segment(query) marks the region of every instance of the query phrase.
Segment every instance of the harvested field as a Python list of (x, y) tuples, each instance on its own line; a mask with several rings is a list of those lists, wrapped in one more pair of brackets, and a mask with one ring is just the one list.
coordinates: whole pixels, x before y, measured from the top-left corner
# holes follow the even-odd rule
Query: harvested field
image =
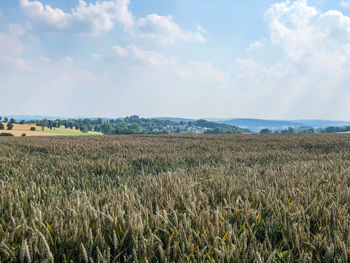
[(193, 135), (52, 137), (0, 138), (0, 262), (350, 262), (350, 138), (349, 134), (319, 135)]
[[(101, 133), (100, 132), (96, 132), (90, 131), (87, 133), (82, 133), (81, 131), (77, 130), (74, 127), (73, 129), (65, 128), (64, 126), (53, 128), (51, 131), (50, 129), (46, 127), (42, 131), (42, 127), (38, 126), (34, 124), (13, 124), (14, 126), (12, 130), (7, 130), (7, 123), (3, 123), (5, 127), (5, 130), (0, 130), (0, 133), (4, 132), (11, 133), (15, 136), (18, 137), (24, 134), (27, 136), (62, 136), (83, 135), (101, 135)], [(31, 131), (31, 127), (35, 127), (37, 131)]]

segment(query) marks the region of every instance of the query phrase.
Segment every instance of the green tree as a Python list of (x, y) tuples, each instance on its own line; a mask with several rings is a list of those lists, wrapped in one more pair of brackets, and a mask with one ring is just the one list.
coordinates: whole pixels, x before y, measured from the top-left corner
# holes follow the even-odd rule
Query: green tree
[(126, 123), (124, 122), (119, 122), (121, 123), (117, 124), (115, 131), (115, 134), (124, 134), (128, 133), (128, 128)]
[(13, 124), (12, 123), (8, 123), (7, 125), (7, 129), (10, 130), (14, 129), (13, 128)]
[(272, 134), (272, 131), (270, 129), (264, 128), (266, 129), (262, 129), (260, 132), (260, 134)]
[(105, 121), (105, 122), (102, 123), (101, 128), (101, 132), (106, 135), (111, 134), (113, 129), (113, 126), (109, 123)]
[(4, 128), (5, 128), (3, 123), (1, 121), (0, 124), (0, 130), (4, 130)]
[(294, 134), (295, 132), (293, 127), (288, 127), (288, 133), (290, 134)]
[(135, 134), (139, 134), (142, 133), (142, 126), (138, 123), (134, 123), (132, 124), (128, 127), (131, 132), (131, 133)]
[(83, 124), (80, 126), (80, 131), (84, 133), (88, 133), (88, 129), (87, 125)]
[(9, 136), (13, 137), (14, 135), (10, 133), (0, 133), (0, 136)]
[(68, 123), (68, 127), (71, 129), (73, 129), (74, 124), (73, 121), (69, 121)]
[(97, 132), (100, 132), (100, 126), (96, 124), (96, 126), (95, 124), (93, 130)]

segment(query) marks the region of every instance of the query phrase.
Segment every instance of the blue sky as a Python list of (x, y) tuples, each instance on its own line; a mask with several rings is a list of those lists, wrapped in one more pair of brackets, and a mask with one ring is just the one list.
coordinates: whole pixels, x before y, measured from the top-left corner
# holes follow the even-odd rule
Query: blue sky
[(205, 117), (246, 117), (276, 119), (288, 119), (313, 118), (350, 120), (350, 1), (310, 0), (283, 1), (267, 0), (234, 1), (190, 0), (147, 1), (135, 0), (84, 1), (72, 0), (14, 0), (0, 2), (0, 90), (1, 94), (0, 115), (13, 114), (32, 114), (66, 116), (95, 116), (116, 117), (134, 114), (145, 116), (171, 116), (196, 118)]

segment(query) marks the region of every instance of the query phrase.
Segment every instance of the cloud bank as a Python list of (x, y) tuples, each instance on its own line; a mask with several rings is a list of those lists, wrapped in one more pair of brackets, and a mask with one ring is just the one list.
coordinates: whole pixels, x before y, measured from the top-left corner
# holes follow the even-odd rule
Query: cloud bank
[[(216, 50), (216, 54), (226, 59), (226, 64), (217, 63), (215, 58), (199, 59), (171, 51), (179, 48), (181, 52), (185, 42), (211, 42), (203, 36), (205, 31), (199, 27), (196, 31), (185, 30), (176, 23), (174, 17), (151, 14), (136, 19), (129, 9), (129, 0), (104, 1), (88, 4), (82, 1), (69, 12), (47, 6), (38, 1), (20, 0), (21, 9), (32, 24), (32, 30), (27, 30), (18, 25), (10, 25), (7, 31), (0, 33), (0, 66), (2, 70), (2, 86), (15, 87), (29, 98), (41, 98), (42, 103), (31, 106), (35, 114), (51, 107), (50, 97), (54, 94), (63, 102), (65, 113), (73, 112), (79, 115), (103, 115), (113, 117), (134, 114), (149, 116), (168, 115), (190, 117), (251, 117), (274, 118), (317, 118), (348, 119), (350, 115), (349, 103), (350, 93), (348, 85), (350, 81), (350, 17), (338, 10), (321, 11), (304, 0), (284, 1), (273, 4), (262, 13), (267, 29), (267, 34), (248, 43), (237, 58), (228, 56), (232, 50)], [(33, 54), (32, 47), (26, 40), (27, 34), (36, 34), (38, 30), (47, 30), (61, 36), (62, 32), (78, 35), (88, 42), (92, 37), (103, 40), (103, 32), (110, 32), (119, 25), (127, 38), (110, 45), (103, 50), (97, 50), (87, 58), (64, 55), (54, 58), (41, 54)], [(22, 105), (31, 104), (26, 100), (16, 97), (13, 92), (5, 91), (9, 101), (22, 100)], [(156, 42), (172, 45), (152, 45)], [(10, 103), (6, 106), (11, 109)]]
[(71, 12), (67, 13), (58, 8), (54, 8), (49, 5), (43, 5), (40, 1), (20, 0), (20, 5), (23, 12), (35, 26), (42, 30), (73, 33), (79, 35), (87, 35), (94, 36), (113, 29), (116, 25), (120, 25), (128, 35), (137, 38), (141, 38), (157, 40), (161, 42), (172, 43), (178, 40), (186, 41), (205, 42), (203, 34), (204, 30), (200, 28), (194, 32), (183, 30), (174, 20), (172, 16), (162, 16), (155, 14), (150, 14), (143, 18), (135, 19), (128, 7), (131, 0), (118, 0), (97, 2), (88, 4), (84, 1), (80, 0), (77, 6), (73, 8)]

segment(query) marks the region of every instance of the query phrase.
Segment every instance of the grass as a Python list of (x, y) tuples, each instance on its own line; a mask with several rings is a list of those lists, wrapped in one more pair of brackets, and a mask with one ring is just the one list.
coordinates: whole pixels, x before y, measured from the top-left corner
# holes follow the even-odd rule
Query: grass
[(190, 135), (88, 136), (0, 138), (0, 262), (272, 262), (350, 262), (350, 138), (348, 134), (316, 135)]
[(84, 133), (78, 130), (71, 130), (67, 129), (63, 130), (64, 129), (58, 129), (56, 130), (44, 130), (46, 131), (37, 130), (36, 132), (40, 133), (51, 134), (69, 135), (78, 135), (82, 136), (95, 135), (102, 135), (102, 133), (98, 132), (94, 132)]

